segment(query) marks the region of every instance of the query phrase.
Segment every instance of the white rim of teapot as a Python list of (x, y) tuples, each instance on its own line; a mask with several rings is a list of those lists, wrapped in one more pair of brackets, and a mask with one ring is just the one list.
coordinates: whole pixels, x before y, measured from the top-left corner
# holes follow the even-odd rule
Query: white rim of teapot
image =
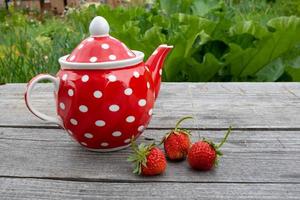
[(87, 69), (111, 69), (124, 68), (130, 66), (136, 65), (142, 62), (144, 58), (144, 53), (140, 51), (132, 50), (132, 51), (136, 56), (136, 57), (128, 59), (121, 60), (115, 61), (110, 61), (98, 63), (92, 63), (74, 62), (70, 62), (66, 61), (69, 55), (66, 55), (59, 58), (59, 60), (58, 60), (61, 66), (61, 69), (79, 69), (83, 70)]

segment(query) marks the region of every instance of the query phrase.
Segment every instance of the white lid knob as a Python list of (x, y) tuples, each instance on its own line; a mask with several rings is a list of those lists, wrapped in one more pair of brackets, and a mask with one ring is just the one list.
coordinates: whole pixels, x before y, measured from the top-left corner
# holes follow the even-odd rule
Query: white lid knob
[(89, 28), (89, 29), (91, 36), (103, 36), (108, 35), (109, 31), (109, 25), (105, 18), (104, 18), (100, 16), (96, 16), (91, 22)]

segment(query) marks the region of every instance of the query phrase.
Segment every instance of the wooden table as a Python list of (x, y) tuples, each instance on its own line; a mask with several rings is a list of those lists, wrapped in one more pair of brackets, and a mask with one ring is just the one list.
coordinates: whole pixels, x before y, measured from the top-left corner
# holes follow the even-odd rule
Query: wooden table
[[(194, 120), (185, 122), (183, 126), (192, 130), (194, 142), (201, 137), (207, 137), (219, 143), (229, 125), (233, 125), (234, 129), (223, 149), (224, 155), (216, 169), (209, 172), (197, 172), (190, 169), (186, 162), (175, 163), (169, 162), (166, 173), (160, 176), (152, 177), (141, 177), (131, 174), (131, 164), (127, 163), (126, 159), (131, 150), (127, 149), (111, 153), (98, 153), (87, 151), (72, 141), (66, 133), (54, 125), (45, 123), (29, 113), (24, 104), (23, 95), (25, 88), (25, 84), (9, 84), (0, 86), (0, 199), (135, 199), (222, 199), (300, 199), (300, 83), (164, 83), (155, 107), (152, 122), (139, 141), (149, 142), (150, 139), (160, 140), (164, 133), (172, 127), (177, 119), (183, 116), (190, 115), (194, 116)], [(54, 114), (54, 109), (50, 84), (39, 84), (34, 97), (34, 104), (42, 110)]]

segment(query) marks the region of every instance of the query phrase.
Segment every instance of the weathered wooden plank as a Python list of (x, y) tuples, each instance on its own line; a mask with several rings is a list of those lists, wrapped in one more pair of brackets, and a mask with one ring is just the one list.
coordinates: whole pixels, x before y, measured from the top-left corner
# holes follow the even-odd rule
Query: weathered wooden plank
[(215, 183), (187, 183), (183, 184), (177, 183), (161, 183), (159, 184), (151, 182), (145, 183), (131, 183), (87, 182), (62, 181), (56, 180), (21, 179), (20, 179), (0, 178), (0, 192), (2, 200), (11, 200), (28, 199), (32, 200), (37, 199), (49, 199), (53, 200), (70, 199), (74, 200), (79, 199), (165, 199), (195, 199), (208, 200), (215, 199), (222, 200), (226, 199), (230, 200), (235, 199), (245, 199), (254, 200), (258, 199), (263, 200), (296, 199), (300, 198), (299, 184), (263, 184), (259, 183), (255, 184)]
[[(177, 119), (182, 116), (191, 115), (196, 119), (187, 123), (187, 127), (202, 128), (225, 128), (231, 125), (237, 128), (300, 128), (300, 106), (299, 102), (300, 96), (300, 83), (163, 83), (160, 95), (155, 106), (153, 117), (149, 127), (155, 128), (172, 127)], [(25, 90), (25, 84), (9, 84), (0, 86), (0, 110), (6, 114), (0, 115), (0, 126), (23, 126), (28, 127), (37, 126), (56, 127), (38, 119), (27, 110), (23, 99), (23, 94)], [(47, 84), (40, 84), (38, 87), (38, 93), (34, 93), (36, 107), (48, 113), (54, 113), (51, 85)]]
[[(268, 183), (279, 182), (283, 182), (300, 183), (300, 137), (299, 132), (289, 131), (283, 132), (259, 131), (261, 132), (234, 131), (230, 137), (228, 143), (224, 145), (224, 155), (219, 165), (215, 170), (208, 172), (197, 172), (192, 170), (188, 167), (187, 162), (175, 163), (169, 162), (167, 170), (164, 175), (156, 177), (143, 178), (136, 176), (131, 173), (131, 165), (125, 161), (131, 151), (130, 149), (109, 153), (96, 153), (85, 150), (70, 140), (69, 136), (61, 130), (55, 129), (38, 129), (0, 128), (0, 177), (30, 177), (64, 179), (88, 181), (130, 181), (143, 182), (147, 181), (162, 182), (222, 182), (251, 183), (264, 182)], [(210, 132), (198, 131), (193, 134), (193, 141), (198, 140), (200, 136), (212, 139), (216, 141), (220, 141), (225, 131), (214, 131)], [(144, 137), (160, 140), (166, 130), (146, 130)], [(140, 139), (145, 141), (145, 138)]]

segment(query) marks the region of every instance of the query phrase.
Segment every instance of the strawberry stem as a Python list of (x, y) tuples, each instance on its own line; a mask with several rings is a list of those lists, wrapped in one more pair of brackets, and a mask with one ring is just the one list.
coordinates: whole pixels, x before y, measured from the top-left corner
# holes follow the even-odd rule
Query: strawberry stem
[(222, 140), (220, 144), (215, 148), (218, 149), (226, 142), (226, 141), (228, 137), (231, 132), (232, 128), (230, 125), (225, 136)]
[(176, 123), (174, 131), (176, 131), (174, 132), (178, 131), (180, 123), (185, 120), (187, 119), (191, 119), (194, 117), (188, 116), (182, 118)]

